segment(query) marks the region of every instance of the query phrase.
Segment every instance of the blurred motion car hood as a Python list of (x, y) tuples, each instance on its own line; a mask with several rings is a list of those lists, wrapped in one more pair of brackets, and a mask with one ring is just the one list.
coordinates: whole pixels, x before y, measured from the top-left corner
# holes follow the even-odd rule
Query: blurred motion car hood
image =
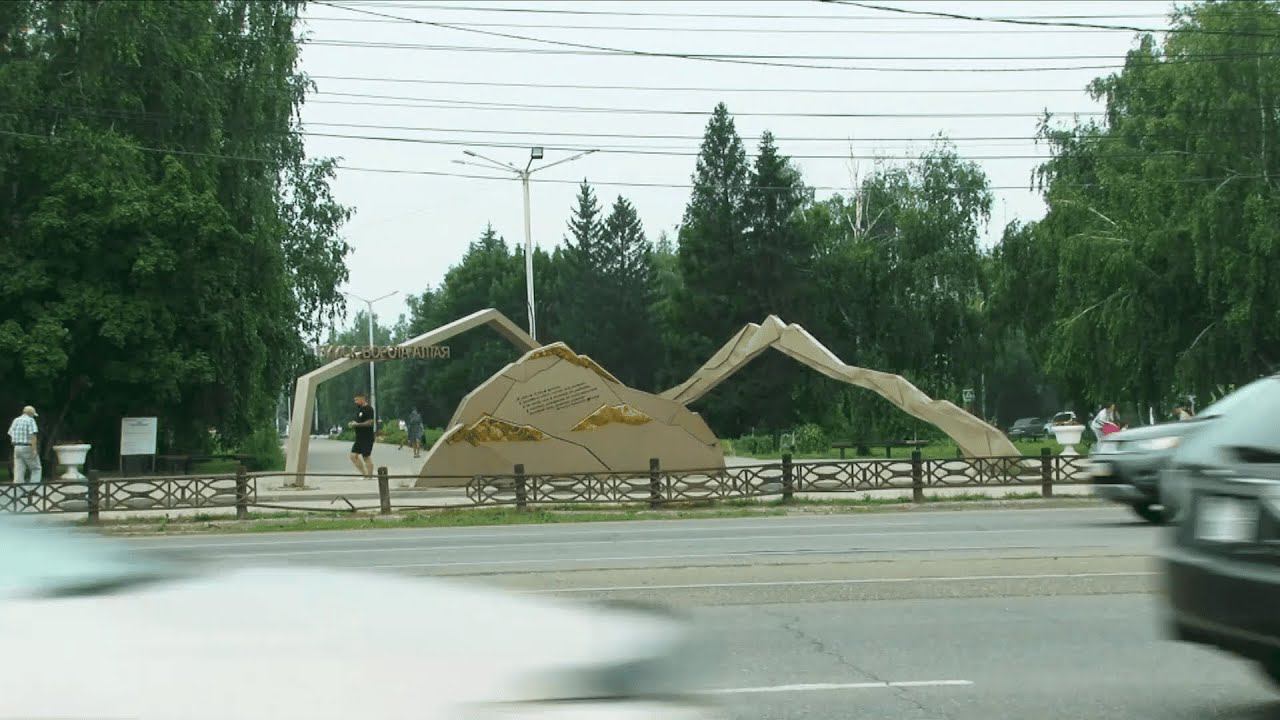
[[(80, 718), (414, 718), (462, 718), (458, 708), (480, 703), (588, 697), (628, 690), (626, 683), (658, 683), (660, 664), (668, 677), (687, 678), (692, 668), (671, 667), (696, 655), (683, 623), (656, 613), (553, 602), (548, 599), (433, 580), (335, 571), (256, 568), (146, 585), (125, 592), (47, 599), (18, 599), (0, 603), (0, 716)], [(650, 687), (655, 693), (672, 692), (671, 687)]]
[(1107, 435), (1104, 441), (1111, 442), (1131, 442), (1156, 438), (1185, 436), (1205, 426), (1211, 420), (1194, 421), (1172, 422), (1126, 429)]

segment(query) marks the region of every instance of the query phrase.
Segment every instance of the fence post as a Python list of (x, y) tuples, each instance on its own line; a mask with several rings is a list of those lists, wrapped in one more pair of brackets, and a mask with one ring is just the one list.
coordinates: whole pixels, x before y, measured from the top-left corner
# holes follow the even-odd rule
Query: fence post
[(87, 474), (87, 494), (86, 498), (88, 507), (87, 511), (88, 515), (87, 520), (89, 524), (98, 524), (100, 517), (100, 483), (99, 472), (96, 470), (90, 470)]
[(921, 504), (924, 500), (924, 484), (922, 455), (919, 449), (912, 450), (911, 459), (912, 495), (912, 502)]
[(789, 502), (793, 500), (794, 492), (794, 481), (792, 456), (790, 452), (782, 454), (782, 498), (783, 502)]
[(518, 510), (525, 510), (527, 507), (527, 490), (525, 468), (523, 464), (516, 464), (514, 467), (515, 483), (515, 490), (516, 506)]
[(1049, 498), (1053, 496), (1053, 459), (1049, 447), (1041, 447), (1041, 473), (1042, 497)]
[(377, 470), (377, 475), (378, 491), (380, 503), (380, 514), (386, 515), (391, 513), (391, 504), (389, 484), (388, 470), (386, 466), (380, 466)]
[(248, 516), (248, 511), (247, 502), (248, 498), (247, 487), (247, 469), (243, 464), (237, 465), (235, 481), (235, 498), (236, 520), (245, 520)]
[(658, 458), (650, 458), (649, 465), (649, 484), (650, 494), (649, 505), (650, 509), (657, 509), (661, 507), (662, 503), (661, 475), (660, 470), (660, 462)]

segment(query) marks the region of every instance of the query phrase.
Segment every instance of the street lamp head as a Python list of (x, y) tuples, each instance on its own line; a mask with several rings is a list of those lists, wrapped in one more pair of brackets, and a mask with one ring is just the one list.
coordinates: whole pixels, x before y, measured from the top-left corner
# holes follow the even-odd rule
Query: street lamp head
[(464, 149), (462, 152), (465, 155), (473, 157), (476, 157), (476, 154), (472, 151)]
[(531, 153), (530, 158), (533, 160), (538, 160), (543, 159), (544, 155), (544, 147), (531, 147)]

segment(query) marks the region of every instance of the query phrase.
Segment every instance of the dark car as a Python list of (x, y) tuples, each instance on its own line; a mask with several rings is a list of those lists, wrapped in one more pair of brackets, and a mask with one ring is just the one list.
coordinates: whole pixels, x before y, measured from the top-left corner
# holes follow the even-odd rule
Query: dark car
[(1159, 480), (1161, 473), (1184, 437), (1204, 427), (1210, 416), (1204, 416), (1202, 420), (1168, 423), (1130, 429), (1110, 434), (1094, 445), (1090, 458), (1089, 475), (1096, 495), (1130, 506), (1139, 517), (1154, 523), (1164, 522), (1172, 513), (1172, 509), (1165, 507), (1161, 496)]
[(1021, 439), (1036, 439), (1044, 436), (1044, 419), (1035, 417), (1017, 419), (1009, 429), (1007, 434), (1009, 438), (1014, 440)]
[(1162, 483), (1181, 513), (1180, 521), (1163, 553), (1163, 565), (1172, 632), (1176, 639), (1215, 646), (1254, 661), (1280, 687), (1280, 375), (1252, 383), (1226, 399), (1232, 401), (1230, 410), (1182, 443), (1174, 455)]

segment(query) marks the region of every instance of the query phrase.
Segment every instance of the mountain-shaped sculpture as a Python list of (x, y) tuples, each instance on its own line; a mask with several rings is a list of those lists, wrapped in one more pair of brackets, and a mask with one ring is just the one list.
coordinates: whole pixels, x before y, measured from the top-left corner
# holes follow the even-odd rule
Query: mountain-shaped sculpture
[(518, 463), (530, 474), (634, 473), (648, 471), (650, 457), (658, 457), (664, 469), (681, 470), (724, 468), (724, 455), (717, 438), (700, 416), (679, 402), (625, 386), (588, 356), (578, 354), (561, 342), (534, 349), (484, 382), (463, 399), (444, 433), (427, 455), (416, 487), (463, 486), (474, 475), (510, 474)]

